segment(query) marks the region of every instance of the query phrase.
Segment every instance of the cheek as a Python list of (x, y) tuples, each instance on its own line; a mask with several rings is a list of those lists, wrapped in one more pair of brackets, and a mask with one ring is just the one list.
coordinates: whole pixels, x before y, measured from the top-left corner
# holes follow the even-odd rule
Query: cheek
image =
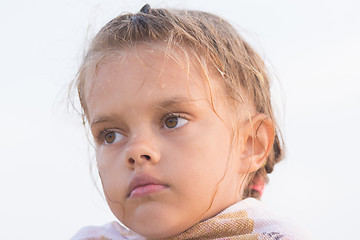
[(127, 178), (126, 173), (124, 170), (124, 166), (120, 160), (121, 154), (116, 151), (102, 148), (101, 148), (96, 151), (97, 165), (98, 169), (105, 195), (109, 199), (118, 201), (124, 197), (122, 196), (126, 196), (126, 188)]
[(114, 215), (122, 222), (126, 212), (125, 213), (124, 203), (126, 198), (127, 190), (127, 177), (125, 172), (118, 158), (118, 154), (114, 151), (105, 150), (104, 148), (100, 148), (96, 153), (97, 163), (98, 168), (104, 195), (109, 206)]
[(223, 132), (222, 133), (206, 131), (206, 128), (198, 131), (184, 139), (179, 139), (176, 143), (169, 145), (166, 150), (166, 154), (162, 154), (166, 162), (166, 166), (169, 170), (167, 172), (169, 176), (176, 176), (187, 185), (188, 189), (193, 186), (198, 185), (198, 187), (205, 187), (210, 191), (212, 191), (225, 172), (227, 164), (227, 160), (229, 159), (230, 139), (229, 135)]

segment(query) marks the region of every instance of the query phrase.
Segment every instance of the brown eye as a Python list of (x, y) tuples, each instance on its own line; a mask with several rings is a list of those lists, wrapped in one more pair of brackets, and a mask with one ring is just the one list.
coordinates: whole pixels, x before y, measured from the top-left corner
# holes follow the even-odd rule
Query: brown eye
[(188, 120), (186, 118), (179, 116), (178, 116), (173, 113), (174, 114), (170, 114), (170, 116), (165, 119), (164, 124), (164, 128), (169, 129), (177, 128), (182, 126), (188, 123)]
[(104, 138), (104, 143), (109, 144), (111, 144), (119, 141), (124, 139), (125, 136), (118, 132), (114, 131), (107, 131), (109, 132), (105, 133)]
[(116, 133), (114, 132), (109, 132), (105, 134), (104, 138), (106, 143), (109, 144), (114, 142), (116, 138)]
[(175, 128), (177, 126), (178, 122), (178, 117), (170, 117), (166, 119), (165, 122), (165, 126), (168, 128)]

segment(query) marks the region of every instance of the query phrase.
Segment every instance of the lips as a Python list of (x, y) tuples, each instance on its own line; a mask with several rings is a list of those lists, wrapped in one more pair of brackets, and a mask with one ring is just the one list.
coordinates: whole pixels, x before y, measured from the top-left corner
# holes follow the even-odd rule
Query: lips
[(161, 191), (169, 187), (165, 184), (160, 181), (160, 180), (155, 178), (148, 175), (138, 175), (134, 177), (130, 183), (127, 196), (131, 198), (134, 197), (139, 197), (144, 196)]

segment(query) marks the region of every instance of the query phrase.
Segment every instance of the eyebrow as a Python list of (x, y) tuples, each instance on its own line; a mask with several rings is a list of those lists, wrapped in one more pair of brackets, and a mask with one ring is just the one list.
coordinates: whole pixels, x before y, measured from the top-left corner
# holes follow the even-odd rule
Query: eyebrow
[(185, 98), (179, 97), (176, 98), (172, 98), (164, 101), (159, 104), (155, 105), (156, 106), (161, 109), (165, 109), (173, 106), (182, 105), (194, 105), (194, 102), (198, 100)]
[(113, 121), (118, 118), (118, 117), (119, 116), (111, 114), (113, 115), (101, 116), (100, 117), (95, 119), (94, 121), (90, 123), (90, 128), (94, 127), (95, 126), (104, 122), (109, 122)]
[[(161, 102), (158, 104), (154, 104), (154, 108), (167, 111), (169, 108), (181, 105), (194, 105), (194, 102), (202, 99), (195, 100), (197, 99), (191, 99), (180, 97), (176, 97)], [(94, 121), (90, 123), (90, 127), (94, 127), (96, 125), (100, 124), (104, 122), (111, 122), (117, 120), (115, 119), (119, 119), (119, 115), (117, 114), (109, 114), (111, 115), (106, 115), (95, 118), (95, 120)]]

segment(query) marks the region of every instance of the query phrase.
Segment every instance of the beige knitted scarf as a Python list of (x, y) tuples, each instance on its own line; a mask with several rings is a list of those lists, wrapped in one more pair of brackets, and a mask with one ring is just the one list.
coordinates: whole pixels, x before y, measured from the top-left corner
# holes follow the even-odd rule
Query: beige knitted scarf
[(216, 216), (203, 222), (200, 222), (184, 232), (168, 239), (169, 240), (197, 239), (225, 239), (254, 240), (258, 239), (258, 234), (252, 233), (254, 228), (254, 220), (249, 218), (245, 210), (229, 213), (223, 213)]
[[(199, 223), (193, 226), (187, 230), (175, 236), (165, 239), (168, 240), (179, 240), (192, 239), (196, 240), (207, 239), (218, 240), (222, 239), (235, 240), (285, 240), (304, 239), (290, 233), (288, 226), (267, 212), (262, 206), (260, 202), (254, 199), (247, 199), (232, 206), (215, 216), (209, 219)], [(147, 239), (128, 229), (116, 222), (113, 222), (101, 227), (87, 227), (78, 232), (71, 240), (145, 240)]]

